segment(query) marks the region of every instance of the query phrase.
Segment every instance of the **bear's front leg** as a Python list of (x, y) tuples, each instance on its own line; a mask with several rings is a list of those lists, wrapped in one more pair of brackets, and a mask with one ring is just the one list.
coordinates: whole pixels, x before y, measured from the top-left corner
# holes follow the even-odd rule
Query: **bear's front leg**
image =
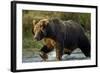
[(56, 57), (57, 61), (61, 61), (62, 60), (63, 50), (63, 46), (61, 44), (57, 43), (55, 49), (56, 47)]
[(47, 61), (48, 57), (48, 53), (52, 51), (53, 49), (54, 48), (49, 45), (44, 45), (40, 50), (40, 57), (45, 61)]

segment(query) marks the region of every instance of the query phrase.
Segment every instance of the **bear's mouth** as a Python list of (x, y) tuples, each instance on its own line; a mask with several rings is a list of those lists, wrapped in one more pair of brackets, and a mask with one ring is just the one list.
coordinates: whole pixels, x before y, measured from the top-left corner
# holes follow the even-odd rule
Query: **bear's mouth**
[(42, 40), (44, 38), (40, 37), (34, 37), (35, 40), (38, 41)]
[(38, 41), (42, 40), (42, 38), (34, 38)]
[(43, 33), (39, 33), (34, 39), (36, 39), (38, 41), (42, 40), (44, 37)]

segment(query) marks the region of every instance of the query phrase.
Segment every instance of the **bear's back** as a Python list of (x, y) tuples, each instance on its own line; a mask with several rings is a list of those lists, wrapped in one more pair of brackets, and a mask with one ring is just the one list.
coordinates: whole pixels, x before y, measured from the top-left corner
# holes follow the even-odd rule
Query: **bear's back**
[(81, 25), (77, 23), (72, 20), (67, 20), (69, 21), (64, 21), (65, 30), (64, 35), (64, 40), (65, 44), (64, 44), (66, 48), (70, 48), (78, 46), (77, 45), (78, 40), (81, 35), (84, 35), (84, 30), (81, 26)]

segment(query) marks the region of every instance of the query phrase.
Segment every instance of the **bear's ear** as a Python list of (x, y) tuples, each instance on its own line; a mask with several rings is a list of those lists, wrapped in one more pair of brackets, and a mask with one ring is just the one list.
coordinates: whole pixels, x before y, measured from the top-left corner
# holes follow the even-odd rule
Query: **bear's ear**
[(42, 21), (44, 26), (47, 26), (49, 22), (49, 20), (47, 19), (45, 19)]
[(36, 20), (33, 20), (32, 23), (33, 26), (36, 25)]

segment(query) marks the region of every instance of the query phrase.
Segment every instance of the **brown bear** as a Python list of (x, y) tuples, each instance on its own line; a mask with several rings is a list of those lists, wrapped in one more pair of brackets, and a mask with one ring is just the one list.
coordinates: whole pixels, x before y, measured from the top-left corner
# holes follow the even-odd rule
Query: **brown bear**
[(60, 19), (55, 18), (53, 19), (42, 19), (36, 23), (34, 22), (33, 21), (34, 26), (33, 24), (34, 28), (33, 30), (34, 34), (34, 38), (38, 41), (39, 41), (45, 38), (49, 38), (53, 40), (55, 43), (53, 45), (56, 49), (56, 56), (57, 60), (61, 60), (62, 58), (63, 53), (64, 55), (64, 48), (66, 48), (72, 51), (77, 48), (80, 48), (85, 55), (86, 57), (90, 57), (90, 44), (88, 39), (85, 34), (84, 30), (81, 25), (71, 20), (65, 21), (60, 20)]

